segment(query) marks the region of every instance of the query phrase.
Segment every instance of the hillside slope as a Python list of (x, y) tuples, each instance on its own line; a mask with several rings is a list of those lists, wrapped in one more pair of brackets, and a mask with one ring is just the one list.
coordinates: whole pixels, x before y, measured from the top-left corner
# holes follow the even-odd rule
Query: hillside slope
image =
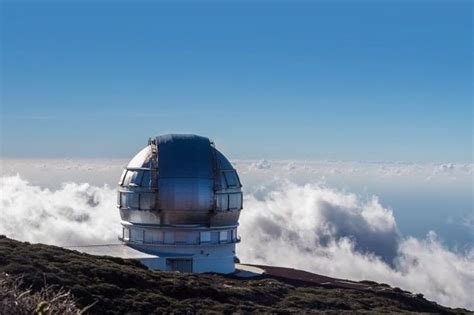
[[(426, 300), (420, 295), (413, 295), (407, 292), (370, 282), (370, 289), (357, 289), (350, 287), (323, 286), (313, 282), (279, 275), (283, 269), (277, 272), (269, 266), (273, 271), (257, 279), (243, 279), (232, 276), (209, 274), (191, 274), (169, 273), (149, 270), (138, 262), (121, 260), (117, 258), (93, 256), (48, 245), (24, 243), (0, 237), (0, 274), (22, 275), (24, 284), (30, 286), (35, 290), (40, 290), (45, 284), (56, 285), (72, 292), (80, 308), (96, 303), (89, 309), (90, 313), (112, 314), (129, 312), (140, 313), (164, 312), (191, 313), (213, 311), (217, 313), (246, 312), (273, 312), (277, 313), (319, 311), (339, 312), (343, 311), (386, 312), (425, 312), (462, 314), (467, 312), (461, 309), (450, 309)], [(292, 270), (296, 275), (306, 277), (304, 273)], [(367, 287), (367, 282), (361, 282)]]

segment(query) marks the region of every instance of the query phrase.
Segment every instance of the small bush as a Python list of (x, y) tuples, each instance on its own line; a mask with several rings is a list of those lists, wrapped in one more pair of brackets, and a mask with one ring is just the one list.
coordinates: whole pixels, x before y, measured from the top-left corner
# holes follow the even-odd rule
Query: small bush
[(40, 291), (34, 292), (29, 289), (22, 288), (22, 282), (21, 278), (11, 276), (5, 273), (0, 273), (0, 314), (15, 314), (19, 315), (28, 314), (62, 314), (66, 315), (79, 314), (82, 312), (77, 307), (74, 299), (70, 292), (63, 289), (56, 290), (53, 286), (45, 286)]

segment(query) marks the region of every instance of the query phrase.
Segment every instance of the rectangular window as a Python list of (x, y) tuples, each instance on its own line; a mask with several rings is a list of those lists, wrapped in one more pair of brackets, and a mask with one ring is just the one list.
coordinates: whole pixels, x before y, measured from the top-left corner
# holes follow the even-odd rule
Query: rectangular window
[(143, 173), (142, 171), (135, 171), (130, 184), (132, 186), (140, 186), (141, 184)]
[(186, 243), (191, 244), (199, 244), (200, 242), (200, 233), (198, 232), (194, 232), (188, 232), (186, 238)]
[(134, 241), (136, 241), (143, 242), (144, 238), (144, 230), (140, 229), (131, 229), (130, 231), (131, 235), (131, 239)]
[(211, 232), (211, 243), (219, 243), (219, 232)]
[(128, 207), (127, 202), (127, 194), (122, 192), (123, 193), (120, 193), (120, 205), (123, 209), (124, 208)]
[(186, 243), (186, 232), (182, 231), (176, 231), (175, 234), (175, 242), (178, 243), (182, 244)]
[(130, 236), (130, 229), (126, 228), (123, 228), (123, 239), (125, 240), (129, 240)]
[(211, 233), (209, 232), (200, 232), (200, 242), (203, 243), (209, 243), (211, 240)]
[(140, 199), (140, 195), (137, 193), (129, 193), (121, 192), (120, 195), (120, 200), (121, 198), (120, 205), (121, 207), (126, 208), (130, 208), (139, 209)]
[(150, 210), (154, 208), (155, 199), (155, 195), (151, 193), (141, 193), (140, 196), (140, 209), (145, 210)]
[(165, 231), (167, 232), (164, 232), (164, 243), (167, 244), (173, 244), (175, 243), (174, 232), (169, 231)]
[(233, 171), (224, 171), (224, 175), (226, 180), (227, 186), (228, 187), (239, 187), (240, 185), (236, 172), (232, 170)]
[(153, 243), (153, 235), (155, 231), (151, 230), (147, 230), (144, 236), (144, 242), (147, 243)]
[(124, 179), (127, 171), (125, 168), (122, 173), (119, 181), (119, 185), (122, 186), (123, 184)]
[(229, 209), (234, 210), (238, 210), (242, 208), (242, 198), (241, 193), (237, 193), (233, 194), (229, 194)]
[(228, 194), (218, 194), (216, 195), (217, 201), (217, 209), (220, 211), (226, 211), (229, 209), (229, 205)]
[(220, 177), (219, 175), (219, 185), (218, 190), (226, 189), (227, 185), (225, 177), (223, 173), (222, 173)]
[(122, 186), (129, 186), (130, 183), (135, 172), (133, 171), (128, 170), (126, 173), (125, 177), (124, 178)]
[(163, 232), (158, 230), (151, 230), (151, 229), (147, 231), (145, 235), (145, 241), (149, 243), (163, 243)]
[(177, 271), (185, 273), (189, 273), (193, 272), (193, 260), (191, 259), (167, 259), (165, 264), (169, 265), (170, 271)]
[(147, 171), (143, 171), (143, 173), (141, 181), (141, 186), (144, 187), (151, 187), (150, 180), (151, 179), (150, 175), (150, 171), (146, 170)]
[(139, 194), (137, 193), (129, 193), (128, 196), (127, 201), (128, 199), (128, 206), (131, 208), (139, 209)]
[(219, 234), (219, 242), (226, 242), (228, 239), (228, 232), (226, 231), (220, 231)]
[(156, 231), (154, 234), (154, 241), (159, 243), (163, 243), (164, 241), (164, 232), (162, 231)]

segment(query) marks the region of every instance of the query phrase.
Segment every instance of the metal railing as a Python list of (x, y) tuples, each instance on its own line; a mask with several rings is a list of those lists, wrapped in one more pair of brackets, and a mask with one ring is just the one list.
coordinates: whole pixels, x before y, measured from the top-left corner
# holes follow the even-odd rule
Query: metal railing
[(136, 240), (132, 240), (128, 238), (125, 238), (121, 236), (118, 236), (118, 240), (127, 243), (131, 244), (150, 245), (155, 245), (174, 246), (178, 247), (183, 246), (209, 245), (234, 244), (242, 242), (241, 241), (241, 237), (238, 237), (235, 239), (227, 241), (209, 242), (200, 242), (202, 241), (192, 243), (184, 242), (180, 242), (172, 241), (174, 242), (156, 241)]

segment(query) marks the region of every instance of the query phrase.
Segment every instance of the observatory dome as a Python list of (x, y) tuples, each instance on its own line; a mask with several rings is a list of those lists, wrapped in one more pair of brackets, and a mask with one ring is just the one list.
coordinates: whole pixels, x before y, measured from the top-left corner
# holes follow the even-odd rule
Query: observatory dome
[(224, 155), (216, 149), (213, 143), (207, 138), (195, 135), (169, 134), (150, 139), (147, 146), (142, 149), (129, 163), (124, 170), (119, 182), (118, 203), (122, 220), (131, 224), (139, 224), (169, 226), (204, 226), (208, 227), (231, 226), (237, 226), (242, 204), (242, 193), (240, 180), (236, 171)]

